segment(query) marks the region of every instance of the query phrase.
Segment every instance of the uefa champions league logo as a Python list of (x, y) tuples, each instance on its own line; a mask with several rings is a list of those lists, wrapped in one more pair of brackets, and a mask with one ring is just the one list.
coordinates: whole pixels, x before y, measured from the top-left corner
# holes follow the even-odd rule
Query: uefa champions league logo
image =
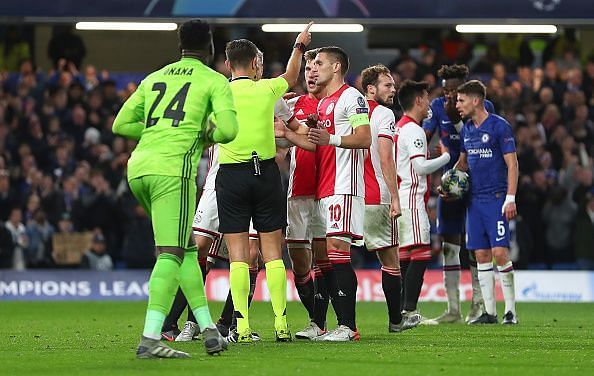
[(540, 11), (549, 12), (553, 11), (561, 2), (561, 0), (530, 0), (535, 8)]

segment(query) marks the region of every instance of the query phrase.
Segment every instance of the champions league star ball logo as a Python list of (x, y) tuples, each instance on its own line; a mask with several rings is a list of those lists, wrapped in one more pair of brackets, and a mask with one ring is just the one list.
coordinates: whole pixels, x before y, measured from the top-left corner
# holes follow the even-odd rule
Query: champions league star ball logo
[(423, 144), (423, 141), (420, 139), (416, 139), (413, 143), (415, 147), (420, 148), (422, 148)]
[(534, 7), (535, 8), (540, 11), (550, 12), (554, 10), (561, 2), (561, 0), (530, 0)]

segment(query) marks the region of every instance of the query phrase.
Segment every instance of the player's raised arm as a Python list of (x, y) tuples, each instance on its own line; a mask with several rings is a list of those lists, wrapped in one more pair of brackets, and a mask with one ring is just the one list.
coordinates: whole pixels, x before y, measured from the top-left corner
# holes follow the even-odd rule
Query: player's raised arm
[(117, 115), (112, 126), (112, 133), (128, 138), (138, 140), (142, 132), (145, 128), (144, 117), (144, 86), (142, 82), (137, 89), (124, 104)]
[(289, 87), (294, 86), (297, 82), (299, 76), (301, 65), (302, 58), (306, 48), (311, 41), (311, 34), (309, 31), (314, 22), (310, 22), (305, 28), (297, 37), (295, 43), (293, 47), (292, 53), (289, 59), (285, 73), (281, 75), (287, 82)]

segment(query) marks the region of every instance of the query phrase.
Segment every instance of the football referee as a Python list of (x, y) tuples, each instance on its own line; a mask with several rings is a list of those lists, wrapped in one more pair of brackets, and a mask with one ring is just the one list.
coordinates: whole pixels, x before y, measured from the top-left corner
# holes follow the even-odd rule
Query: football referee
[(251, 220), (260, 237), (262, 255), (266, 268), (266, 276), (275, 318), (276, 341), (291, 341), (286, 318), (286, 274), (281, 252), (282, 230), (286, 225), (285, 204), (279, 169), (274, 159), (276, 152), (273, 120), (275, 102), (292, 86), (297, 82), (304, 50), (311, 40), (309, 30), (311, 23), (297, 37), (285, 73), (276, 78), (256, 80), (258, 47), (247, 39), (232, 40), (226, 44), (226, 64), (232, 75), (230, 86), (236, 107), (239, 131), (235, 139), (229, 143), (220, 145), (219, 154), (220, 168), (215, 182), (219, 219), (219, 232), (224, 234), (230, 258), (230, 287), (237, 320), (237, 329), (227, 337), (234, 342), (252, 342), (252, 337), (248, 318), (249, 270), (249, 225)]

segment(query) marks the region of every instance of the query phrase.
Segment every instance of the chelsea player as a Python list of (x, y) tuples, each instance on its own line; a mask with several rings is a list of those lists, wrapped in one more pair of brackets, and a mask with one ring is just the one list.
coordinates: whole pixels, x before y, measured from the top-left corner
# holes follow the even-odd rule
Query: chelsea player
[[(466, 201), (462, 200), (448, 200), (447, 196), (440, 192), (437, 209), (438, 213), (437, 224), (437, 232), (441, 236), (444, 261), (443, 271), (446, 294), (448, 303), (447, 310), (437, 318), (423, 322), (425, 324), (456, 323), (462, 321), (460, 306), (460, 294), (459, 285), (461, 272), (460, 259), (460, 252), (462, 241), (462, 235), (465, 231), (464, 226)], [(443, 167), (443, 173), (452, 168), (458, 159), (460, 151), (460, 137), (459, 133), (463, 125), (462, 119), (456, 108), (457, 88), (467, 80), (469, 70), (466, 65), (443, 65), (437, 72), (438, 76), (442, 81), (444, 95), (431, 101), (429, 115), (423, 123), (428, 143), (436, 132), (442, 142), (449, 150), (451, 157), (450, 161)], [(471, 307), (465, 321), (469, 322), (479, 317), (482, 313), (482, 298), (477, 275), (476, 261), (472, 252), (470, 252), (470, 266), (473, 290)], [(485, 100), (485, 108), (490, 113), (494, 113), (494, 106), (489, 100)]]
[(475, 252), (478, 265), (478, 276), (485, 304), (485, 313), (469, 323), (474, 324), (490, 324), (497, 323), (497, 318), (494, 285), (493, 256), (498, 268), (505, 304), (505, 313), (502, 324), (518, 324), (515, 306), (513, 265), (509, 257), (509, 229), (508, 222), (517, 215), (515, 200), (519, 171), (515, 143), (511, 127), (507, 121), (501, 117), (487, 112), (485, 105), (486, 88), (480, 81), (472, 80), (458, 87), (458, 93), (456, 106), (462, 118), (470, 118), (461, 131), (462, 140), (460, 157), (456, 167), (469, 173), (471, 180), (470, 198), (467, 209), (467, 247)]

